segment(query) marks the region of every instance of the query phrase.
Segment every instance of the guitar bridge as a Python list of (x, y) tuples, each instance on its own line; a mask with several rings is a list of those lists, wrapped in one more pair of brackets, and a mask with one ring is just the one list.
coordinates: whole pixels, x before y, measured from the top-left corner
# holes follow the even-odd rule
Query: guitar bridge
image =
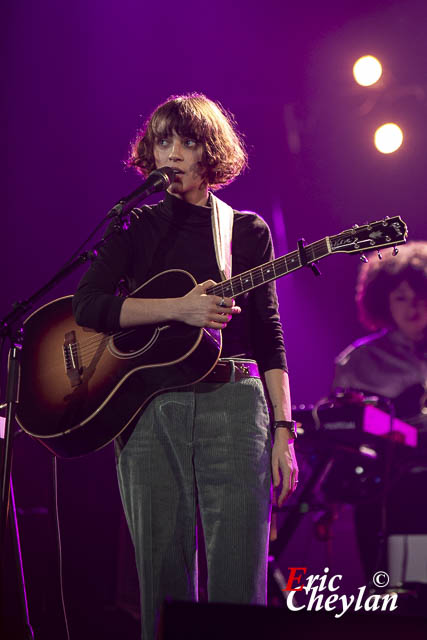
[(71, 386), (74, 387), (78, 386), (81, 382), (81, 376), (83, 369), (79, 364), (78, 343), (76, 339), (75, 331), (72, 331), (65, 334), (64, 338), (63, 353), (66, 373), (70, 381)]

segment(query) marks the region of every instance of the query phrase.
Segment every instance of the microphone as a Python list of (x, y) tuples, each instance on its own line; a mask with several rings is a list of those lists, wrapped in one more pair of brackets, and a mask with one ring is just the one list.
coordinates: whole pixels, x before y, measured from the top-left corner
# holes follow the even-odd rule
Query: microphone
[(174, 180), (175, 176), (175, 170), (166, 166), (159, 169), (153, 170), (145, 181), (130, 194), (119, 201), (110, 211), (107, 217), (110, 218), (118, 214), (121, 215), (125, 215), (131, 210), (140, 202), (152, 194), (167, 189)]

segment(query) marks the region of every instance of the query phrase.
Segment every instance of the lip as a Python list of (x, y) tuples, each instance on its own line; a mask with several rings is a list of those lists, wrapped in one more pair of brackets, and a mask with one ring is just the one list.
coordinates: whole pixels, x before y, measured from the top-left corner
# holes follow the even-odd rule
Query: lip
[(181, 182), (181, 179), (184, 174), (184, 172), (180, 170), (174, 170), (175, 174), (174, 178), (174, 182)]

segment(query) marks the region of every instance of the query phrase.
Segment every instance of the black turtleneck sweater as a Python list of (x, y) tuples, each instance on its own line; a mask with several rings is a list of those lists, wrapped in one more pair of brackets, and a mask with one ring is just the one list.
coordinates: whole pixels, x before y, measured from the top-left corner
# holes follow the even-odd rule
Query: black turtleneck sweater
[[(167, 193), (165, 199), (156, 205), (134, 210), (129, 227), (125, 230), (111, 235), (80, 282), (73, 301), (73, 308), (78, 324), (106, 333), (119, 330), (119, 319), (123, 298), (116, 295), (118, 283), (124, 279), (127, 291), (133, 291), (154, 275), (168, 269), (182, 269), (191, 273), (198, 283), (211, 279), (219, 283), (220, 278), (215, 256), (212, 232), (210, 207), (194, 206)], [(222, 357), (238, 356), (256, 359), (262, 372), (276, 367), (287, 370), (285, 351), (274, 282), (259, 287), (238, 297), (236, 302), (242, 309), (242, 313), (233, 317), (223, 333)], [(234, 220), (232, 242), (232, 258), (233, 276), (274, 259), (270, 230), (266, 223), (257, 214), (234, 211)]]

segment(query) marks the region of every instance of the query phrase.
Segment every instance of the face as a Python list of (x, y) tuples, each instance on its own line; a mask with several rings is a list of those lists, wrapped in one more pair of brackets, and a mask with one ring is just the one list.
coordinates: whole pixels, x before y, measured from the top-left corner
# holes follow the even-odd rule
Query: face
[(413, 340), (420, 340), (424, 338), (427, 327), (427, 297), (421, 300), (407, 282), (403, 281), (400, 285), (389, 294), (390, 313), (398, 329), (409, 338)]
[(168, 189), (169, 192), (184, 200), (193, 204), (206, 204), (208, 193), (208, 185), (201, 176), (201, 167), (200, 163), (203, 153), (203, 146), (195, 140), (190, 138), (182, 138), (174, 132), (171, 136), (158, 139), (154, 145), (154, 156), (156, 168), (167, 166), (177, 170), (175, 180)]

